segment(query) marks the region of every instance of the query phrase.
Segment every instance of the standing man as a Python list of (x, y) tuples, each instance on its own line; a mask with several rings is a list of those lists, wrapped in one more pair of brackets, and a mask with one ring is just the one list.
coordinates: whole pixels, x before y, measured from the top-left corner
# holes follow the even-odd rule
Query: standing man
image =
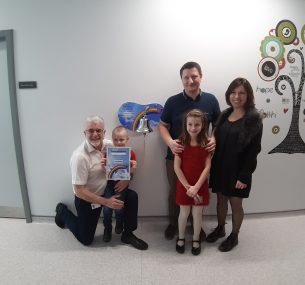
[[(160, 134), (165, 143), (168, 147), (166, 159), (166, 163), (167, 175), (170, 188), (168, 200), (169, 220), (169, 224), (165, 231), (165, 238), (170, 240), (173, 239), (177, 232), (178, 224), (179, 208), (176, 204), (175, 200), (176, 192), (176, 184), (177, 178), (174, 171), (174, 154), (181, 152), (183, 150), (183, 146), (179, 142), (178, 137), (180, 136), (182, 129), (183, 115), (190, 110), (196, 108), (200, 109), (206, 114), (209, 126), (211, 122), (213, 126), (220, 112), (219, 103), (214, 95), (201, 91), (200, 86), (202, 78), (202, 73), (200, 65), (195, 62), (187, 62), (180, 68), (180, 75), (184, 89), (181, 93), (170, 97), (166, 102), (161, 116), (161, 120), (159, 124), (159, 128)], [(207, 145), (207, 150), (211, 152), (215, 149), (215, 140), (213, 135), (209, 138), (209, 142)], [(205, 233), (201, 228), (201, 239), (205, 240)]]
[[(136, 192), (129, 189), (125, 190), (126, 194), (125, 203), (114, 196), (107, 198), (103, 197), (104, 191), (107, 184), (105, 169), (102, 165), (101, 161), (104, 156), (105, 148), (112, 144), (110, 140), (104, 139), (105, 133), (104, 122), (102, 118), (95, 116), (87, 118), (84, 131), (85, 141), (74, 151), (70, 161), (72, 176), (72, 183), (75, 196), (75, 204), (77, 217), (70, 211), (64, 203), (57, 203), (56, 210), (55, 223), (61, 228), (67, 227), (80, 242), (85, 245), (90, 245), (93, 241), (100, 214), (103, 206), (106, 206), (115, 209), (120, 209), (124, 207), (124, 229), (121, 238), (122, 243), (130, 244), (134, 247), (140, 250), (147, 250), (148, 244), (134, 235), (133, 232), (137, 227), (138, 197)], [(128, 181), (119, 181), (115, 187), (115, 191), (119, 192), (125, 189), (128, 185)]]

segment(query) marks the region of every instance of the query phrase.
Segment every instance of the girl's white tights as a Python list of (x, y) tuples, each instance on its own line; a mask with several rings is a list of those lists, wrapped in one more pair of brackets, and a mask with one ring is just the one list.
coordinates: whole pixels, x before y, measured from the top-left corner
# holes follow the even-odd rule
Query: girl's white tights
[[(193, 240), (197, 241), (199, 240), (200, 232), (202, 224), (202, 216), (203, 206), (192, 206), (193, 226), (194, 227), (194, 231)], [(191, 206), (184, 206), (180, 205), (180, 212), (178, 220), (179, 235), (179, 239), (184, 239), (185, 237), (185, 231), (188, 217), (190, 213), (191, 207)], [(178, 245), (182, 246), (185, 243), (182, 241), (178, 241)]]
[(200, 239), (200, 233), (202, 225), (202, 218), (203, 210), (203, 206), (192, 206), (193, 225), (194, 231), (193, 237), (193, 241), (199, 241)]

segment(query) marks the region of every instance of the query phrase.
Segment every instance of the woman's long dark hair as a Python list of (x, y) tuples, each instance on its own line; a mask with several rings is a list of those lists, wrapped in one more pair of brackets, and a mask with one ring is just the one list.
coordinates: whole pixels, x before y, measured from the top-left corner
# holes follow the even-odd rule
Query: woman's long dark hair
[(187, 119), (191, 117), (198, 118), (200, 118), (202, 123), (202, 129), (198, 135), (197, 138), (197, 143), (202, 146), (205, 146), (207, 142), (207, 126), (208, 128), (207, 120), (203, 112), (199, 109), (193, 109), (191, 110), (185, 114), (183, 121), (182, 131), (181, 135), (179, 139), (183, 145), (190, 145), (191, 139), (190, 135), (187, 131)]

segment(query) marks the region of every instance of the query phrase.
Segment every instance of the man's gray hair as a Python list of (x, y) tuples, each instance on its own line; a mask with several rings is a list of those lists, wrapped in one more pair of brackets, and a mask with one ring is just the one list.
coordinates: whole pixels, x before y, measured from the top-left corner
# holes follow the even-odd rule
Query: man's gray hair
[(90, 116), (86, 118), (85, 124), (85, 128), (86, 128), (88, 124), (94, 122), (101, 123), (103, 127), (105, 126), (104, 119), (102, 117), (98, 116)]

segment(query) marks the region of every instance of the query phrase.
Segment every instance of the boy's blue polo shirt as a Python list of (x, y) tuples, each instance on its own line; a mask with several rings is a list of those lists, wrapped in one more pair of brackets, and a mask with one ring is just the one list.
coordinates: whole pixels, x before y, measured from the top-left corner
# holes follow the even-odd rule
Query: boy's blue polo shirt
[[(213, 125), (218, 117), (220, 113), (219, 103), (214, 95), (207, 93), (201, 91), (198, 95), (194, 100), (190, 97), (186, 95), (184, 91), (176, 95), (169, 97), (165, 104), (163, 111), (161, 115), (161, 121), (169, 125), (169, 132), (172, 138), (173, 139), (177, 139), (181, 134), (182, 129), (183, 117), (185, 113), (192, 109), (197, 108), (201, 110), (205, 113), (209, 126), (211, 122)], [(170, 149), (168, 147), (166, 159), (173, 160), (173, 155)]]

